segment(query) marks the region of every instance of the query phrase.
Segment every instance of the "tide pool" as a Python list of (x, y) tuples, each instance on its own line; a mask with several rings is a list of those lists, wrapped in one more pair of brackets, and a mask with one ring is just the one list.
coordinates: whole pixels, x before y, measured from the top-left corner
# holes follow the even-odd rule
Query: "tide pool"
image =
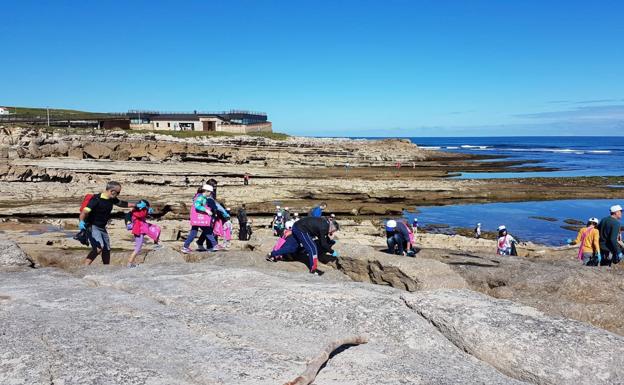
[[(616, 204), (624, 204), (624, 200), (557, 200), (555, 201), (538, 201), (440, 206), (421, 206), (413, 208), (421, 211), (416, 214), (405, 212), (406, 216), (411, 220), (417, 216), (420, 228), (431, 224), (448, 224), (451, 228), (455, 227), (474, 228), (477, 223), (482, 223), (482, 231), (495, 231), (499, 225), (505, 224), (512, 235), (517, 236), (520, 240), (555, 246), (563, 245), (567, 238), (575, 238), (577, 232), (564, 229), (560, 226), (570, 226), (563, 220), (570, 219), (586, 222), (589, 217), (596, 217), (601, 219), (609, 214), (609, 207)], [(530, 217), (549, 217), (557, 220), (553, 222)]]

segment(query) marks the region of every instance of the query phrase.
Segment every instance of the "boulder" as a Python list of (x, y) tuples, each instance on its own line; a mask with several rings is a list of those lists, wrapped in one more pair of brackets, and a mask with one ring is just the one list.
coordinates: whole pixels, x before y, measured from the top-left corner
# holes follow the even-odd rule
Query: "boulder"
[(84, 157), (84, 153), (82, 148), (78, 147), (72, 147), (68, 152), (68, 157), (76, 159), (83, 159)]
[(408, 291), (427, 290), (442, 288), (464, 288), (468, 287), (465, 280), (449, 266), (441, 262), (430, 259), (398, 256), (378, 251), (371, 247), (359, 245), (338, 243), (335, 248), (341, 254), (337, 261), (338, 268), (352, 279), (361, 282), (369, 282), (390, 286)]
[(34, 263), (32, 259), (23, 251), (17, 243), (11, 240), (0, 238), (0, 268), (13, 267), (33, 267)]
[(168, 246), (163, 246), (162, 248), (149, 251), (145, 257), (144, 263), (148, 264), (171, 263), (184, 263), (185, 259), (183, 255), (179, 252)]
[(126, 150), (115, 150), (117, 151), (113, 151), (110, 155), (110, 160), (121, 161), (126, 161), (130, 159), (130, 151)]
[(7, 145), (4, 145), (0, 146), (0, 159), (5, 159), (9, 158), (9, 151), (10, 147)]
[(112, 152), (111, 148), (103, 144), (99, 143), (89, 143), (85, 145), (83, 150), (86, 155), (94, 159), (100, 159), (109, 158)]
[(425, 318), (456, 346), (510, 377), (533, 384), (554, 384), (567, 385), (590, 384), (624, 384), (624, 338), (580, 322), (561, 318), (551, 318), (533, 308), (519, 305), (509, 301), (495, 299), (467, 290), (445, 290), (426, 293), (407, 293), (402, 296), (407, 305)]

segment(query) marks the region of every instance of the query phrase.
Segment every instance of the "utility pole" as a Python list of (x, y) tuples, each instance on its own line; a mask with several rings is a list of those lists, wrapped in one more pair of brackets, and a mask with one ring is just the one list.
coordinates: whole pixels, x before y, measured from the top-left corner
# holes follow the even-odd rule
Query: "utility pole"
[(50, 127), (50, 122), (49, 107), (46, 108), (47, 112), (47, 126)]

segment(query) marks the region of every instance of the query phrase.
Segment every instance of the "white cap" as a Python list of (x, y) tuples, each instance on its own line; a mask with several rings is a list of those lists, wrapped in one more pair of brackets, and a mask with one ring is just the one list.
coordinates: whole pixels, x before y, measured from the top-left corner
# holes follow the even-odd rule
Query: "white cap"
[(389, 220), (386, 222), (386, 226), (389, 228), (394, 228), (398, 225), (397, 224), (395, 220)]
[(481, 223), (477, 223), (477, 226), (481, 226)]
[(594, 217), (593, 217), (589, 219), (588, 222), (593, 222), (591, 223), (599, 224), (599, 219)]
[(498, 231), (506, 230), (506, 226), (505, 225), (501, 225), (498, 227)]
[(283, 207), (285, 208), (283, 209), (288, 211), (290, 209), (287, 207)]
[(622, 211), (622, 207), (619, 205), (615, 205), (610, 208), (610, 212), (613, 213), (620, 211)]
[(413, 222), (418, 222), (418, 218), (413, 218)]
[(295, 214), (294, 212), (294, 216), (298, 217), (299, 215), (300, 214), (296, 212)]
[(203, 185), (202, 189), (206, 191), (212, 192), (214, 191), (213, 186), (209, 185), (210, 184), (206, 184), (204, 185)]
[(276, 209), (280, 209), (281, 207), (278, 205), (276, 205)]
[(331, 214), (330, 215), (331, 218), (335, 218), (335, 214), (333, 213)]
[(282, 212), (278, 212), (277, 215), (278, 216), (282, 217), (280, 216), (282, 216)]
[(290, 230), (290, 228), (291, 230), (294, 223), (294, 221), (292, 220), (290, 220), (285, 223), (285, 228)]

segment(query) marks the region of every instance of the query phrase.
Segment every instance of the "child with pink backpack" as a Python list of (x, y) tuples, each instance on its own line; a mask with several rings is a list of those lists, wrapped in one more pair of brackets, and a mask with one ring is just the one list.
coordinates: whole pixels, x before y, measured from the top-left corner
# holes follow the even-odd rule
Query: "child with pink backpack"
[(153, 210), (150, 206), (148, 200), (140, 200), (135, 206), (130, 213), (130, 220), (127, 226), (128, 230), (131, 230), (135, 240), (135, 246), (133, 251), (128, 260), (127, 266), (131, 268), (137, 267), (135, 260), (142, 248), (145, 236), (150, 237), (154, 242), (157, 248), (159, 248), (159, 238), (161, 231), (160, 227), (156, 225), (147, 223), (147, 219), (148, 215), (152, 214)]
[(190, 219), (191, 229), (181, 251), (186, 254), (191, 252), (190, 246), (200, 230), (202, 231), (198, 244), (198, 251), (203, 251), (207, 250), (203, 247), (203, 243), (206, 239), (211, 243), (210, 250), (214, 250), (217, 245), (212, 240), (214, 239), (213, 230), (214, 226), (213, 215), (217, 209), (215, 202), (212, 197), (213, 189), (211, 185), (207, 184), (199, 188), (197, 193), (193, 199), (193, 203), (190, 210)]

